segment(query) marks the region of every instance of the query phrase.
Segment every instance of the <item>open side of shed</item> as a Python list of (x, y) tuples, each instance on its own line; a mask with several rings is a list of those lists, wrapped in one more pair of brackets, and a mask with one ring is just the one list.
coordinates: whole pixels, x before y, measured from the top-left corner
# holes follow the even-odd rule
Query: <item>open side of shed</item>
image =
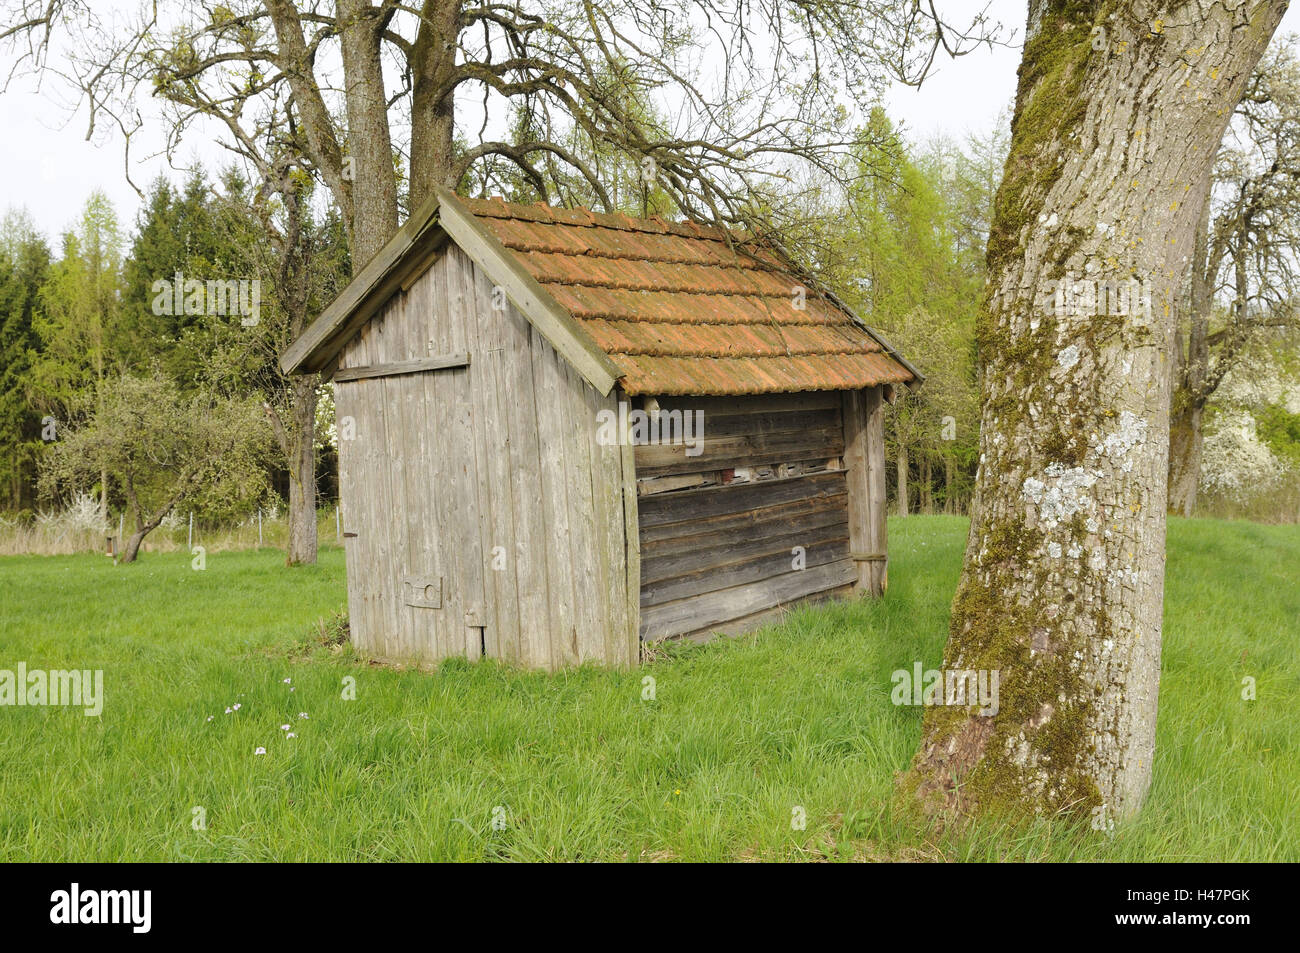
[[(883, 406), (896, 383), (918, 384), (921, 375), (834, 299), (803, 290), (771, 253), (737, 248), (721, 230), (573, 210), (459, 199), (445, 192), (418, 212), (281, 359), (286, 372), (322, 371), (334, 378), (351, 634), (358, 651), (375, 657), (431, 662), (450, 657), (494, 657), (531, 667), (636, 664), (641, 640), (743, 631), (793, 603), (862, 591), (880, 595), (886, 584)], [(650, 421), (668, 431), (688, 413), (702, 415), (702, 441), (638, 442), (635, 427)]]

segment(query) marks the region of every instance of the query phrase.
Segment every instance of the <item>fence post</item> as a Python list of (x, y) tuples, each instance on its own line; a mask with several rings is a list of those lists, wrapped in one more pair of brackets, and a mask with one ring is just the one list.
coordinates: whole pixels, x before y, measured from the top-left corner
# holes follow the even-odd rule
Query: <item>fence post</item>
[(259, 508), (257, 516), (258, 516), (258, 549), (262, 547), (263, 538), (262, 527), (262, 510)]
[(191, 511), (189, 515), (187, 542), (187, 551), (192, 553), (193, 547), (192, 543), (193, 529), (193, 512)]
[(341, 524), (339, 507), (336, 502), (336, 542), (339, 541), (341, 534)]

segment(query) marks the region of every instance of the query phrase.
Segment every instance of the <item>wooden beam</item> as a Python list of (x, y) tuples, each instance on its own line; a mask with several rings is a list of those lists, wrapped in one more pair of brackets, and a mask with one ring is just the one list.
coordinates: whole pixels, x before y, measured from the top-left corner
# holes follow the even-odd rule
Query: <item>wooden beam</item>
[(438, 189), (436, 194), (440, 202), (439, 214), (442, 226), (463, 251), (480, 266), (492, 281), (502, 287), (510, 301), (566, 360), (604, 397), (608, 394), (622, 373), (604, 352), (570, 314), (555, 301), (512, 252), (504, 247), (448, 189)]
[[(886, 489), (883, 387), (878, 386), (864, 392), (867, 417), (866, 426), (866, 450), (869, 468), (868, 523), (868, 544), (865, 548), (869, 553), (887, 556)], [(869, 561), (869, 590), (873, 596), (883, 596), (887, 587), (887, 558)]]
[(412, 374), (442, 369), (466, 367), (470, 362), (470, 356), (467, 352), (390, 363), (343, 368), (336, 371), (333, 378), (335, 382), (352, 381), (363, 379)]
[[(634, 452), (626, 425), (620, 436), (621, 485), (623, 509), (625, 557), (625, 588), (627, 630), (622, 633), (631, 665), (635, 666), (641, 662), (641, 618), (640, 599), (641, 577), (640, 508), (637, 490), (637, 477)], [(616, 393), (616, 402), (630, 399), (620, 388)]]
[(845, 437), (845, 462), (849, 496), (850, 551), (857, 571), (856, 591), (877, 597), (882, 596), (887, 585), (887, 558), (882, 387), (844, 392), (843, 414)]
[(404, 293), (409, 292), (414, 285), (445, 252), (447, 243), (443, 241), (435, 241), (428, 244), (423, 256), (411, 266), (403, 266), (401, 270), (404, 276), (400, 283), (400, 290)]
[(846, 558), (837, 561), (795, 572), (785, 571), (769, 578), (659, 605), (644, 607), (641, 618), (641, 635), (643, 640), (652, 640), (706, 630), (713, 630), (732, 622), (778, 605), (788, 604), (805, 597), (851, 584), (854, 573), (852, 564)]

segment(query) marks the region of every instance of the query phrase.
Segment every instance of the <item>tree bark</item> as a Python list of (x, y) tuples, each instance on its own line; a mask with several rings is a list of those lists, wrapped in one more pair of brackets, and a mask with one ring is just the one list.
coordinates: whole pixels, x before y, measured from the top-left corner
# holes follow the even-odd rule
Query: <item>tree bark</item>
[(135, 561), (144, 538), (160, 525), (162, 521), (180, 499), (185, 487), (191, 481), (188, 473), (180, 482), (181, 489), (150, 518), (146, 520), (142, 506), (135, 489), (133, 476), (128, 471), (123, 482), (123, 489), (136, 524), (136, 528), (128, 540), (120, 562), (131, 563)]
[(1198, 401), (1180, 409), (1175, 397), (1175, 408), (1170, 427), (1170, 455), (1168, 476), (1169, 488), (1169, 511), (1185, 517), (1190, 517), (1195, 509), (1201, 472), (1203, 436), (1202, 423), (1203, 409)]
[(316, 512), (317, 489), (316, 485), (315, 416), (317, 402), (316, 381), (314, 375), (296, 377), (293, 384), (292, 424), (290, 430), (295, 440), (286, 448), (286, 458), (290, 461), (289, 544), (285, 562), (289, 565), (313, 564), (317, 561), (318, 546)]
[(421, 21), (410, 59), (413, 84), (411, 142), (411, 209), (416, 209), (432, 195), (434, 187), (443, 186), (454, 189), (458, 183), (452, 181), (454, 161), (454, 101), (457, 41), (461, 28), (461, 0), (425, 0)]
[[(317, 490), (316, 485), (315, 416), (318, 400), (316, 375), (300, 375), (291, 379), (284, 410), (264, 404), (264, 411), (270, 423), (278, 446), (288, 466), (290, 481), (287, 565), (315, 564), (318, 553), (318, 541), (316, 517)], [(282, 413), (287, 415), (289, 421), (282, 420)]]
[(149, 531), (146, 529), (137, 529), (132, 533), (127, 542), (120, 561), (123, 563), (132, 563), (137, 559), (138, 553), (143, 540)]
[(99, 503), (99, 518), (102, 525), (107, 527), (108, 523), (108, 473), (107, 469), (101, 469), (101, 478), (100, 485), (101, 491)]
[(397, 186), (380, 47), (383, 22), (367, 0), (341, 0), (338, 4), (348, 132), (347, 157), (351, 158), (355, 185), (353, 189), (352, 268), (355, 275), (376, 254), (396, 231), (398, 220)]
[[(1148, 3), (1032, 1), (1008, 159), (988, 245), (989, 288), (979, 321), (981, 412), (980, 458), (970, 534), (944, 656), (944, 669), (998, 672), (999, 696), (996, 715), (957, 705), (930, 707), (909, 784), (928, 810), (963, 812), (1002, 807), (1021, 813), (1080, 812), (1109, 820), (1138, 810), (1150, 783), (1159, 676), (1169, 435), (1170, 359), (1175, 310), (1201, 209), (1198, 191), (1239, 95), (1286, 7), (1285, 0), (1233, 0), (1211, 6), (1180, 0)], [(1150, 309), (1115, 294), (1133, 278), (1150, 298)], [(1105, 305), (1088, 304), (1086, 280), (1108, 294)]]

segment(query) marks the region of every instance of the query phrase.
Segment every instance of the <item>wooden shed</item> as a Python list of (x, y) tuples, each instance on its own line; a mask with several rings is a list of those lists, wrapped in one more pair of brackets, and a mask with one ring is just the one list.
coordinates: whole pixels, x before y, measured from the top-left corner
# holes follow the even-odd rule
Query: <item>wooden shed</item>
[(351, 637), (359, 651), (373, 657), (425, 661), (484, 655), (543, 669), (590, 662), (624, 666), (637, 663), (642, 640), (740, 632), (793, 604), (861, 591), (880, 595), (887, 582), (882, 414), (896, 384), (918, 385), (921, 375), (832, 295), (805, 286), (780, 255), (722, 231), (692, 224), (458, 197), (444, 191), (420, 209), (281, 358), (285, 372), (322, 372), (334, 378)]

